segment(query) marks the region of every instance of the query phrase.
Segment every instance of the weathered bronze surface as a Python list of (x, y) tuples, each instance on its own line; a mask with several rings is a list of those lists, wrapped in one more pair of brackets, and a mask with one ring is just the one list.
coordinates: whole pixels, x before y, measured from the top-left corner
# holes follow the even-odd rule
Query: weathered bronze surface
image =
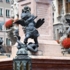
[[(37, 20), (37, 22), (33, 21), (38, 17), (36, 16), (35, 16), (30, 13), (31, 11), (30, 7), (26, 6), (25, 6), (22, 11), (21, 17), (22, 18), (14, 23), (16, 24), (20, 24), (23, 28), (23, 30), (25, 34), (24, 44), (28, 45), (27, 46), (27, 49), (33, 52), (37, 52), (39, 50), (37, 49), (39, 45), (38, 42), (37, 37), (38, 39), (39, 33), (37, 29), (38, 28), (44, 23), (44, 18), (42, 19)], [(34, 43), (30, 42), (28, 44), (28, 39), (30, 38), (34, 39)]]

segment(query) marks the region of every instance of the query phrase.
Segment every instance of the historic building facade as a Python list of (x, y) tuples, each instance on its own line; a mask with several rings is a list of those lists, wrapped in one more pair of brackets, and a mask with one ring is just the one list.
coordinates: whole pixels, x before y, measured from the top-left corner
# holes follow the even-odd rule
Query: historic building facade
[(53, 0), (54, 9), (56, 10), (53, 11), (53, 15), (54, 21), (53, 19), (54, 26), (53, 24), (54, 28), (54, 39), (57, 39), (55, 40), (59, 39), (62, 35), (63, 28), (65, 30), (69, 29), (68, 28), (68, 25), (66, 23), (65, 18), (70, 18), (69, 14), (70, 16), (70, 0)]
[(6, 31), (5, 33), (4, 31), (5, 29), (4, 24), (9, 18), (10, 20), (10, 4), (11, 6), (10, 0), (0, 0), (0, 38), (2, 38), (4, 42), (3, 43), (3, 44), (8, 45), (10, 45), (10, 42), (8, 38), (7, 37)]

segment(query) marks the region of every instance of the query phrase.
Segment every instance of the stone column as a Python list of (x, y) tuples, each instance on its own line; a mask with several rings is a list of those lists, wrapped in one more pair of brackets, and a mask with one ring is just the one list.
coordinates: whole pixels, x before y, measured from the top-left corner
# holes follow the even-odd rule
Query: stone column
[[(36, 0), (36, 15), (38, 16), (38, 20), (40, 18), (45, 18), (45, 23), (38, 29), (40, 34), (40, 39), (42, 40), (53, 39), (53, 24), (52, 11), (52, 7), (51, 0), (42, 0), (44, 1), (40, 0)], [(49, 12), (49, 13), (48, 14), (48, 12)]]

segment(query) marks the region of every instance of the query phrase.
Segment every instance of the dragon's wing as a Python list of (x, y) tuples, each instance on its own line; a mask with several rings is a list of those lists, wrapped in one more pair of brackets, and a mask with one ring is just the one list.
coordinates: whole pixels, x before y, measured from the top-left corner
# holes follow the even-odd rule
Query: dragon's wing
[(25, 26), (26, 25), (23, 19), (19, 20), (15, 21), (17, 22), (13, 22), (16, 24), (20, 24), (21, 26)]
[(70, 19), (66, 19), (67, 22), (70, 27)]
[(39, 19), (36, 24), (35, 27), (38, 28), (44, 23), (44, 17), (43, 19)]

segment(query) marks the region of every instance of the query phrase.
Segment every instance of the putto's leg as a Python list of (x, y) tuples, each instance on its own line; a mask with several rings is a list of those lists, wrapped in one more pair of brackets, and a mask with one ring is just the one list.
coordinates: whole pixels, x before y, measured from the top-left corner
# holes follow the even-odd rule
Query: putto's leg
[(31, 36), (27, 35), (26, 34), (24, 41), (25, 44), (27, 44), (28, 40), (28, 38)]
[(34, 38), (35, 44), (37, 44), (37, 48), (38, 46), (38, 42), (37, 38), (38, 37)]

